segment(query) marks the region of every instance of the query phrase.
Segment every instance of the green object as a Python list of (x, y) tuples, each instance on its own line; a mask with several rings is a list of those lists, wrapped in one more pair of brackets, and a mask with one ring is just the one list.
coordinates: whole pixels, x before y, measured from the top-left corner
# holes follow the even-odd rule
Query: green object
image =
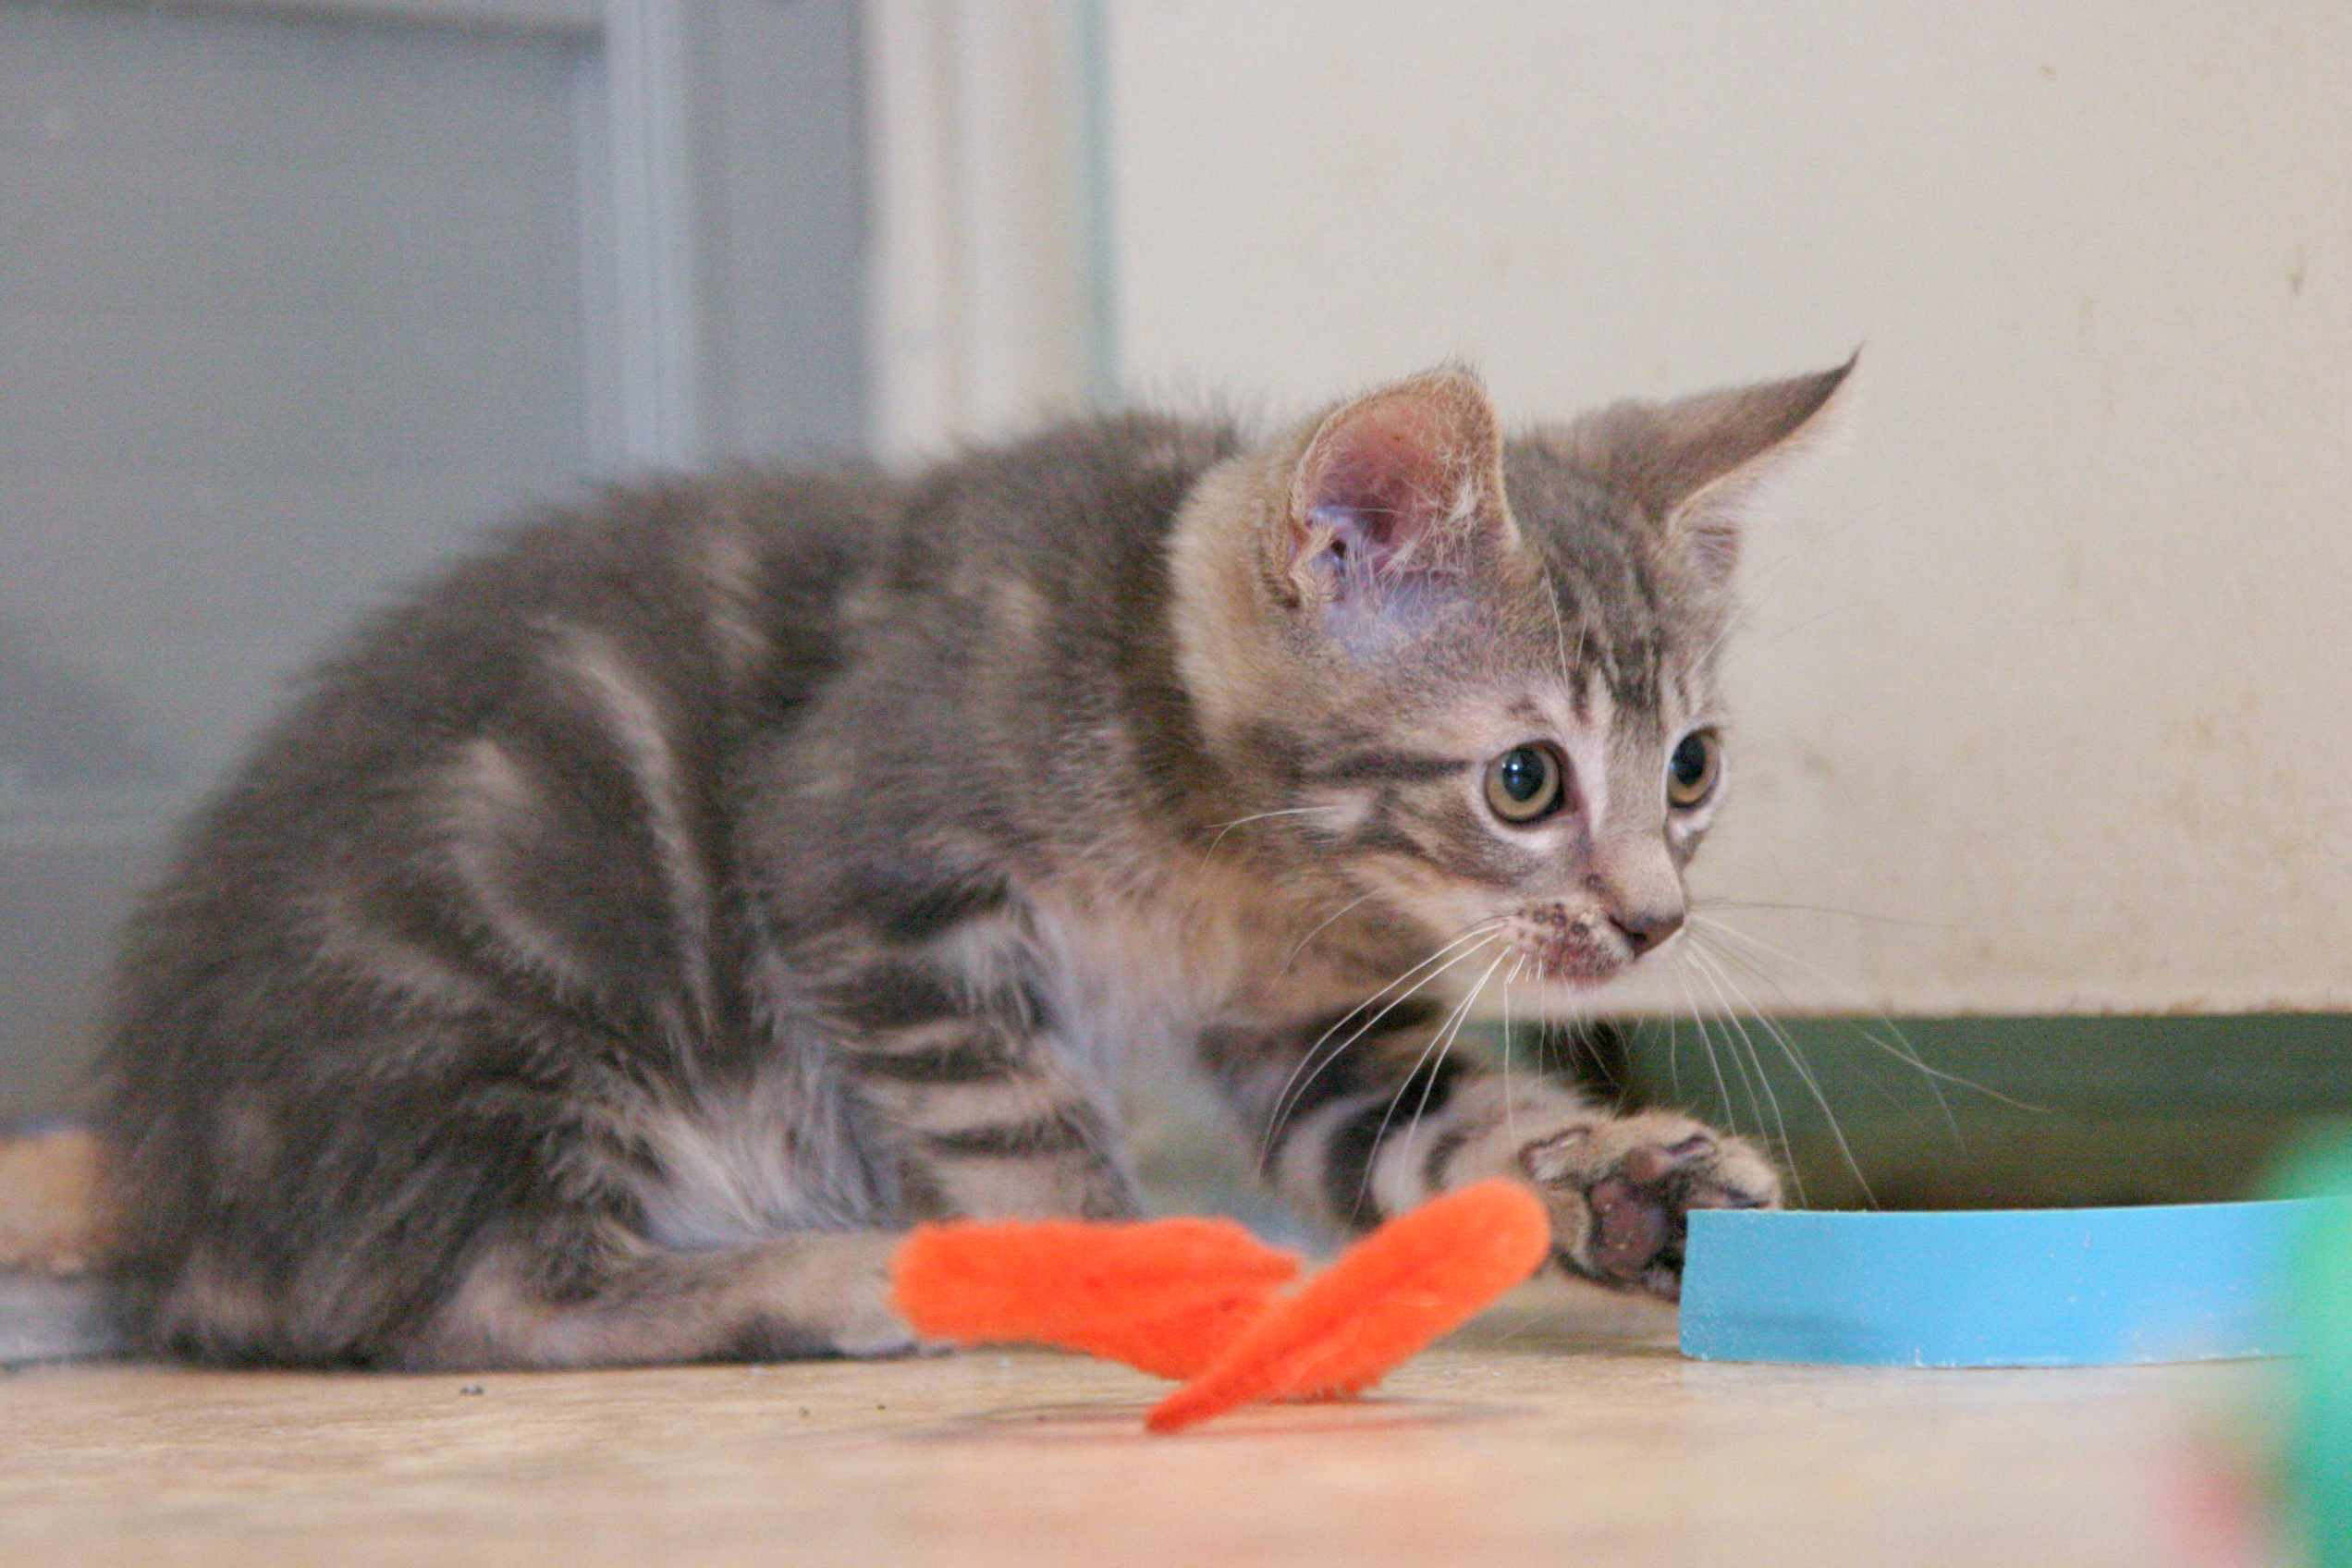
[[(2319, 1205), (2288, 1249), (2282, 1297), (2287, 1334), (2297, 1359), (2289, 1362), (2283, 1475), (2287, 1524), (2304, 1548), (2303, 1561), (2321, 1568), (2352, 1568), (2352, 1205)], [(2334, 1123), (2311, 1134), (2285, 1165), (2276, 1188), (2290, 1197), (2352, 1197), (2352, 1123)]]

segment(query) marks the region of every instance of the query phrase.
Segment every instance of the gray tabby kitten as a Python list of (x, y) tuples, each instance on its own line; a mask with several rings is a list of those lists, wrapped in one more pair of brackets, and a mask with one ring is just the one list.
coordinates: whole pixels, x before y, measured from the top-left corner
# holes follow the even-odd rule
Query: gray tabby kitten
[(1495, 1078), (1431, 1046), (1444, 1015), (1420, 990), (1498, 970), (1567, 990), (1598, 986), (1671, 938), (1684, 916), (1682, 872), (1715, 811), (1723, 753), (1714, 679), (1743, 514), (1822, 424), (1845, 370), (1654, 406), (1631, 404), (1505, 442), (1480, 386), (1450, 369), (1382, 388), (1256, 445), (1227, 426), (1132, 416), (1071, 425), (902, 481), (855, 472), (670, 483), (522, 529), (361, 631), (190, 826), (121, 958), (104, 1123), (116, 1155), (116, 1279), (137, 1343), (209, 1360), (425, 1367), (567, 1366), (901, 1350), (911, 1334), (887, 1304), (886, 1259), (904, 1226), (937, 1216), (1131, 1215), (1135, 1202), (1121, 1140), (1121, 1084), (1134, 1062), (1182, 1059), (1214, 1081), (1282, 1194), (1329, 1222), (1361, 1228), (1452, 1185), (1505, 1172), (1533, 1184), (1556, 1216), (1558, 1268), (1671, 1296), (1686, 1208), (1775, 1203), (1775, 1173), (1751, 1148), (1673, 1113), (1609, 1114), (1555, 1084)]

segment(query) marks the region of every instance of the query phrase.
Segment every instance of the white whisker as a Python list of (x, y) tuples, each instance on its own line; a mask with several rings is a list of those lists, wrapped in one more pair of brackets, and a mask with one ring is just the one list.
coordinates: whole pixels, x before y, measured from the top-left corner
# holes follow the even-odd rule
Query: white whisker
[(1839, 907), (1785, 901), (1736, 900), (1724, 898), (1710, 897), (1693, 901), (1693, 909), (1720, 909), (1754, 910), (1825, 914), (1918, 930), (1937, 929), (1937, 923), (1921, 921)]
[[(1820, 1111), (1843, 1161), (1869, 1205), (1876, 1207), (1876, 1197), (1815, 1070), (1782, 1027), (1751, 1006), (1749, 1010), (1794, 1070)], [(1733, 983), (1721, 966), (1722, 962), (1739, 962), (1737, 955), (1719, 948), (1709, 962), (1727, 985)], [(1706, 950), (1695, 944), (1695, 956)]]
[(1754, 1055), (1752, 1040), (1747, 1040), (1738, 1022), (1733, 1004), (1704, 967), (1703, 952), (1694, 946), (1687, 954), (1692, 972), (1709, 989), (1721, 1011), (1716, 1021), (1721, 1027), (1723, 1042), (1738, 1079), (1747, 1097), (1758, 1139), (1764, 1138), (1767, 1123), (1764, 1096), (1759, 1094), (1760, 1061), (1751, 1074), (1749, 1059)]
[[(1544, 578), (1553, 621), (1563, 696), (1574, 702), (1577, 685), (1568, 650), (1560, 596), (1549, 565), (1538, 558), (1537, 565)], [(1581, 662), (1584, 646), (1584, 621), (1580, 619), (1576, 661)]]
[(1522, 954), (1502, 984), (1503, 1019), (1502, 1082), (1504, 1123), (1507, 1143), (1515, 1149), (1518, 1145), (1515, 1125), (1514, 1101), (1511, 1081), (1512, 1060), (1515, 1037), (1511, 1018), (1512, 986), (1522, 976), (1530, 960), (1529, 955)]
[(1693, 949), (1686, 944), (1677, 956), (1681, 959), (1673, 970), (1690, 1009), (1695, 1027), (1697, 1031), (1703, 1054), (1715, 1084), (1719, 1103), (1724, 1106), (1727, 1121), (1733, 1121), (1732, 1132), (1737, 1133), (1735, 1104), (1726, 1084), (1712, 1037), (1708, 1030), (1706, 1018), (1687, 978), (1688, 953)]
[[(1373, 1173), (1382, 1158), (1387, 1133), (1413, 1077), (1420, 1073), (1425, 1064), (1441, 1063), (1453, 1044), (1465, 1019), (1495, 971), (1513, 955), (1507, 951), (1496, 957), (1442, 1025), (1424, 1046), (1390, 1100), (1373, 1137), (1356, 1196), (1356, 1207), (1360, 1210), (1370, 1189)], [(1420, 1099), (1401, 1137), (1408, 1143), (1417, 1130), (1436, 1084), (1435, 1071), (1423, 1087)]]
[[(1785, 1120), (1753, 1038), (1740, 1016), (1740, 1001), (1726, 982), (1720, 967), (1703, 948), (1694, 947), (1691, 957), (1696, 972), (1709, 986), (1722, 1008), (1721, 1019), (1733, 1036), (1735, 1056), (1743, 1047), (1755, 1072), (1747, 1085), (1752, 1106), (1758, 1116), (1760, 1132), (1768, 1110), (1782, 1153), (1789, 1147)], [(1765, 1104), (1758, 1104), (1758, 1090), (1760, 1085)]]
[[(1460, 962), (1482, 949), (1486, 940), (1508, 922), (1508, 917), (1499, 916), (1471, 925), (1338, 1018), (1305, 1050), (1276, 1096), (1267, 1121), (1259, 1153), (1261, 1165), (1294, 1107), (1317, 1076), (1385, 1016)], [(1327, 1041), (1376, 1004), (1381, 1004), (1352, 1033), (1326, 1050)], [(1448, 959), (1445, 955), (1466, 943), (1476, 944)], [(1381, 999), (1400, 986), (1409, 987), (1383, 1003)]]
[(1375, 896), (1372, 892), (1366, 892), (1345, 904), (1306, 934), (1292, 950), (1279, 973), (1287, 974), (1309, 944), (1325, 930), (1351, 911)]
[[(1884, 1040), (1857, 1025), (1857, 1035), (1884, 1053), (1920, 1073), (1929, 1083), (1942, 1114), (1957, 1137), (1957, 1128), (1939, 1084), (1950, 1084), (2027, 1112), (2050, 1114), (2048, 1108), (2022, 1101), (1984, 1084), (1928, 1063), (1891, 1018), (1877, 1013), (1876, 1022), (1885, 1026), (1893, 1039)], [(1831, 976), (1768, 942), (1711, 918), (1693, 916), (1694, 934), (1701, 926), (1725, 939), (1736, 941), (1772, 959), (1804, 970), (1823, 983), (1836, 984)], [(1753, 959), (1746, 959), (1719, 945), (1717, 950), (1727, 958), (1738, 959), (1761, 982), (1781, 990), (1777, 978)]]
[[(1666, 1017), (1669, 1060), (1669, 1092), (1674, 1100), (1681, 1101), (1682, 1094), (1679, 1079), (1679, 1044), (1677, 1035), (1678, 1018), (1670, 1011)], [(1684, 962), (1679, 952), (1675, 956), (1675, 966), (1671, 972), (1675, 974), (1687, 1003), (1690, 999), (1687, 985), (1682, 978), (1680, 965)]]
[(1259, 813), (1235, 819), (1220, 825), (1207, 848), (1213, 853), (1226, 835), (1238, 827), (1251, 823), (1276, 817), (1329, 812), (1334, 809), (1327, 804), (1296, 808), (1287, 808)]

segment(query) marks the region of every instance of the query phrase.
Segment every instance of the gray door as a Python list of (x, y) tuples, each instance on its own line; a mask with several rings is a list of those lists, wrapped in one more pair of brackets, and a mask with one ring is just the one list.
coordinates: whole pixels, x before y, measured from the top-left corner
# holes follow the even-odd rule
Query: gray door
[(131, 8), (0, 3), (0, 1116), (71, 1106), (92, 1038), (95, 978), (128, 899), (175, 817), (234, 762), (289, 675), (346, 621), (495, 520), (603, 474), (748, 450), (794, 452), (856, 446), (861, 426), (853, 11), (849, 0), (659, 3)]

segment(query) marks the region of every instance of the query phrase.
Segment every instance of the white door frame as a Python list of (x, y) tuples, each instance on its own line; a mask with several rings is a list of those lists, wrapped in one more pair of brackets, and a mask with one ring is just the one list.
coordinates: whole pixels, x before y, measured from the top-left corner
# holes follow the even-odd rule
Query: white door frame
[(1110, 400), (1115, 385), (1104, 227), (1100, 17), (1097, 0), (864, 0), (870, 206), (870, 431), (879, 455), (902, 459)]

